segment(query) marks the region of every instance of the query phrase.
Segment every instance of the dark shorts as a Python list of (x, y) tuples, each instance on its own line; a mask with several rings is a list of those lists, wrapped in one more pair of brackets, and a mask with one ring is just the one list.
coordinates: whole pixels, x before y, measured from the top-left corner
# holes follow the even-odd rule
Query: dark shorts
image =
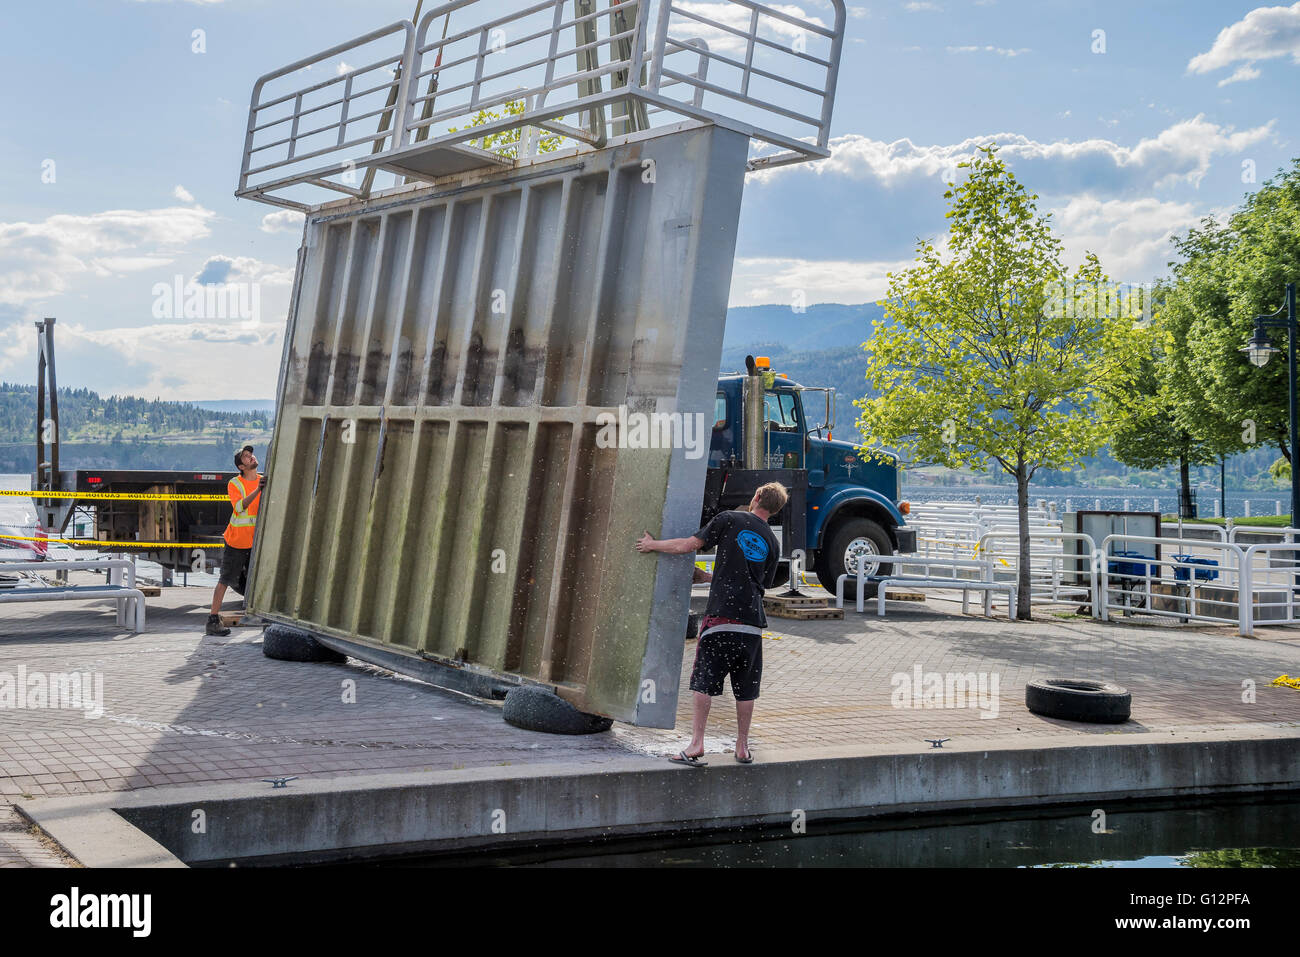
[(252, 549), (241, 549), (225, 544), (222, 552), (219, 582), (226, 585), (241, 595), (245, 594), (248, 568)]
[(762, 672), (761, 635), (721, 631), (708, 634), (700, 638), (689, 686), (690, 690), (710, 696), (718, 696), (723, 692), (725, 678), (730, 675), (733, 694), (738, 702), (758, 699)]

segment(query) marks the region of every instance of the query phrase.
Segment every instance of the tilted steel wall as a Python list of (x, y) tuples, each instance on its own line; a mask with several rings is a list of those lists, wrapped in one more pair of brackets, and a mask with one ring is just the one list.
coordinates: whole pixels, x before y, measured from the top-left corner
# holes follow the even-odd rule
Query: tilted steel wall
[(551, 685), (583, 710), (646, 726), (673, 726), (692, 570), (691, 556), (640, 556), (632, 547), (644, 529), (659, 537), (690, 535), (699, 516), (707, 460), (680, 448), (600, 448), (597, 439), (601, 412), (701, 414), (707, 451), (748, 146), (746, 135), (703, 126), (503, 174), (474, 186), (313, 213), (308, 221), (281, 376), (279, 410), (250, 588), (250, 608), (257, 614), (383, 651)]

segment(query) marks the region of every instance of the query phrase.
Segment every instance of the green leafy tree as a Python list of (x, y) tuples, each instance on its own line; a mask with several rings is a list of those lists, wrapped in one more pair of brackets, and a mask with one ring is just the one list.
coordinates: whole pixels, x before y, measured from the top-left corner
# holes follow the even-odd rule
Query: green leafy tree
[(1178, 464), (1180, 486), (1184, 499), (1190, 494), (1190, 467), (1214, 464), (1218, 459), (1218, 445), (1195, 434), (1177, 418), (1175, 403), (1164, 370), (1169, 368), (1168, 358), (1176, 346), (1161, 323), (1152, 326), (1133, 330), (1133, 361), (1127, 366), (1116, 370), (1116, 375), (1102, 392), (1095, 411), (1107, 427), (1111, 455), (1124, 465), (1143, 470), (1159, 469), (1171, 463)]
[(1091, 253), (1073, 275), (1072, 302), (1061, 295), (1070, 276), (1062, 263), (1062, 243), (1052, 235), (1048, 216), (1038, 215), (1035, 200), (1015, 178), (990, 145), (968, 164), (969, 176), (961, 186), (948, 190), (950, 236), (946, 255), (927, 239), (918, 241), (915, 265), (892, 276), (883, 317), (864, 346), (869, 355), (867, 377), (874, 395), (858, 401), (865, 456), (892, 445), (911, 461), (984, 471), (994, 465), (1016, 482), (1019, 519), (1018, 617), (1031, 618), (1028, 520), (1029, 482), (1039, 468), (1070, 470), (1105, 443), (1105, 429), (1087, 408), (1129, 354), (1130, 321), (1106, 316), (1094, 293), (1105, 280), (1099, 260)]
[[(1231, 454), (1264, 444), (1275, 446), (1288, 463), (1290, 457), (1287, 364), (1276, 360), (1262, 369), (1251, 366), (1240, 350), (1253, 331), (1254, 317), (1279, 308), (1287, 281), (1300, 281), (1300, 159), (1291, 168), (1265, 183), (1223, 224), (1209, 219), (1174, 241), (1179, 260), (1171, 264), (1173, 281), (1163, 315), (1165, 324), (1176, 344), (1166, 373), (1177, 420), (1186, 428)], [(1273, 333), (1277, 346), (1286, 347), (1282, 333)]]
[[(511, 129), (488, 134), (481, 138), (470, 141), (469, 145), (510, 158), (517, 158), (523, 131), (522, 126)], [(520, 116), (526, 112), (525, 100), (517, 100), (503, 104), (503, 112), (480, 110), (470, 121), (469, 128), (481, 126), (512, 116)], [(560, 149), (565, 138), (557, 134), (541, 133), (536, 142), (537, 153), (551, 153)], [(459, 129), (452, 127), (449, 132), (455, 132)]]

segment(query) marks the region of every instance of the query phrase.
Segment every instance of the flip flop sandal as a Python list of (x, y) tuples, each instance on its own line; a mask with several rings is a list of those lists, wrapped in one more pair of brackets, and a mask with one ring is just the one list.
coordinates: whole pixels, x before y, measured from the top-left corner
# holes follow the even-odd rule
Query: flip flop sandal
[(745, 764), (749, 764), (753, 763), (753, 755), (751, 750), (748, 756), (744, 758), (739, 757), (738, 752), (734, 753), (735, 759), (738, 763)]
[(675, 756), (668, 758), (671, 762), (685, 765), (696, 768), (703, 768), (708, 766), (706, 762), (701, 761), (699, 757), (694, 757), (686, 755), (684, 749)]

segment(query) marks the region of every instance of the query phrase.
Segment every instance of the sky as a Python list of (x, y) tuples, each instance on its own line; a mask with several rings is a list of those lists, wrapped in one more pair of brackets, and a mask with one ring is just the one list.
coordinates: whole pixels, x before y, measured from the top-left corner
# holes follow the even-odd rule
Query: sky
[[(828, 160), (752, 174), (745, 188), (731, 305), (874, 301), (886, 292), (886, 273), (908, 266), (919, 238), (943, 241), (946, 179), (956, 164), (990, 141), (1048, 212), (1072, 266), (1092, 250), (1114, 280), (1145, 283), (1166, 273), (1173, 237), (1209, 216), (1223, 216), (1299, 153), (1295, 104), (1300, 82), (1300, 3), (1275, 7), (1231, 0), (1084, 2), (1080, 0), (851, 0)], [(274, 395), (302, 218), (235, 196), (252, 85), (265, 72), (412, 14), (415, 0), (90, 0), (55, 4), (7, 0), (0, 9), (0, 67), (4, 72), (0, 142), (0, 381), (35, 382), (35, 319), (56, 316), (59, 385), (178, 400), (266, 398)], [(185, 314), (165, 291), (194, 281), (216, 292), (256, 290), (256, 307), (225, 320)], [(780, 8), (828, 22), (829, 0), (800, 0)]]

